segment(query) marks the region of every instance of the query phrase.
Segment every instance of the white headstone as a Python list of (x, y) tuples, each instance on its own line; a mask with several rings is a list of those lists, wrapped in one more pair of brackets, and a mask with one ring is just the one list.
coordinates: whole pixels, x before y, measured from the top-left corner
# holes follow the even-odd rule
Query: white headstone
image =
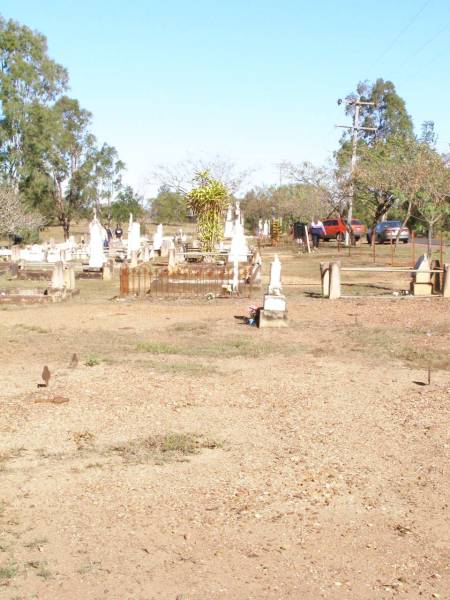
[(158, 224), (156, 231), (153, 235), (153, 249), (156, 250), (161, 250), (162, 243), (163, 237), (163, 226), (162, 224)]
[(239, 217), (236, 217), (234, 224), (230, 251), (228, 257), (228, 262), (245, 262), (248, 260), (249, 250), (243, 227)]
[(430, 273), (425, 272), (430, 270), (430, 262), (426, 254), (420, 256), (416, 263), (414, 268), (417, 272), (415, 274), (415, 283), (430, 283)]
[(106, 260), (104, 252), (104, 229), (94, 213), (94, 217), (89, 226), (90, 233), (89, 254), (89, 268), (102, 268)]
[(265, 220), (263, 226), (263, 235), (265, 236), (269, 236), (270, 234), (270, 228), (268, 220)]
[(225, 223), (224, 234), (224, 238), (231, 238), (233, 233), (233, 222), (232, 211), (232, 207), (233, 206), (229, 205), (227, 210), (227, 214)]
[(64, 271), (63, 262), (56, 262), (54, 265), (51, 283), (51, 287), (54, 289), (63, 289), (65, 284)]
[(274, 259), (271, 263), (270, 274), (270, 280), (268, 290), (269, 295), (282, 295), (281, 276), (281, 263), (277, 254), (276, 253)]

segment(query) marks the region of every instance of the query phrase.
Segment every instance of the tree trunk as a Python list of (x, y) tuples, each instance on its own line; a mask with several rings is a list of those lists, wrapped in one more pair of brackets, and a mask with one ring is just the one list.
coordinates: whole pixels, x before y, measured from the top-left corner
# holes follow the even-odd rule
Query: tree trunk
[(70, 221), (66, 220), (65, 221), (63, 225), (64, 239), (66, 242), (69, 238), (70, 226)]
[(431, 255), (432, 242), (433, 232), (433, 225), (432, 223), (428, 223), (428, 255)]

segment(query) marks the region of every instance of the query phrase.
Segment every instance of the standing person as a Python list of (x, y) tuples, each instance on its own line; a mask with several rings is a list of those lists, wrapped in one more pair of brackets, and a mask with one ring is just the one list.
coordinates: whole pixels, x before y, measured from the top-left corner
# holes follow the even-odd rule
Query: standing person
[(319, 247), (320, 238), (325, 234), (325, 228), (323, 224), (316, 215), (314, 217), (310, 225), (310, 229), (312, 237), (313, 245), (313, 252)]
[(123, 231), (119, 224), (117, 224), (115, 231), (115, 233), (116, 239), (120, 240), (122, 237)]

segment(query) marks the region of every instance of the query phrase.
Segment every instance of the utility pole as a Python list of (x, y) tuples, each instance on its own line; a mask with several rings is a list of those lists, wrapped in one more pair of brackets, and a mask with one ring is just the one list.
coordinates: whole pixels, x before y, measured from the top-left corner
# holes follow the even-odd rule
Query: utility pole
[[(350, 166), (350, 177), (349, 204), (347, 220), (347, 228), (345, 236), (345, 245), (348, 246), (350, 242), (350, 237), (349, 233), (352, 229), (353, 204), (354, 196), (353, 174), (356, 166), (357, 154), (357, 148), (358, 134), (359, 130), (372, 131), (376, 131), (376, 128), (359, 126), (360, 106), (374, 106), (375, 102), (368, 102), (350, 98), (346, 100), (346, 105), (355, 107), (352, 126), (340, 125), (335, 125), (338, 127), (352, 130), (352, 154)], [(341, 98), (337, 102), (339, 106), (342, 102)]]
[(276, 163), (275, 165), (279, 170), (279, 187), (281, 187), (282, 183), (283, 170), (284, 170), (285, 163), (283, 162), (279, 163)]

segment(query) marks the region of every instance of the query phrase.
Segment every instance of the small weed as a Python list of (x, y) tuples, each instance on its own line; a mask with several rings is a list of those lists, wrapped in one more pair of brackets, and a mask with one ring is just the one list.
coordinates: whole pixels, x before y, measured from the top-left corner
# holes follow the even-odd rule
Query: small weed
[(78, 450), (83, 450), (92, 447), (95, 438), (94, 434), (86, 430), (81, 432), (75, 432), (72, 434), (72, 438), (76, 445)]
[(33, 332), (43, 334), (50, 333), (50, 330), (47, 329), (39, 326), (31, 325), (19, 324), (15, 327), (17, 327), (25, 331)]
[(24, 544), (24, 547), (30, 549), (39, 549), (48, 543), (48, 539), (44, 538), (38, 538), (26, 544)]
[(101, 362), (101, 361), (98, 357), (92, 356), (91, 356), (86, 359), (85, 366), (87, 366), (92, 367), (100, 364)]
[(35, 569), (36, 569), (36, 575), (44, 579), (49, 579), (52, 575), (45, 562), (35, 561), (27, 561), (26, 565)]
[(104, 465), (102, 463), (98, 462), (94, 463), (91, 463), (87, 464), (85, 468), (87, 469), (98, 468), (103, 468)]
[(46, 580), (52, 577), (52, 574), (50, 570), (43, 564), (42, 564), (37, 571), (36, 575)]
[(14, 564), (10, 564), (6, 565), (0, 566), (0, 581), (12, 579), (17, 573), (17, 566)]

